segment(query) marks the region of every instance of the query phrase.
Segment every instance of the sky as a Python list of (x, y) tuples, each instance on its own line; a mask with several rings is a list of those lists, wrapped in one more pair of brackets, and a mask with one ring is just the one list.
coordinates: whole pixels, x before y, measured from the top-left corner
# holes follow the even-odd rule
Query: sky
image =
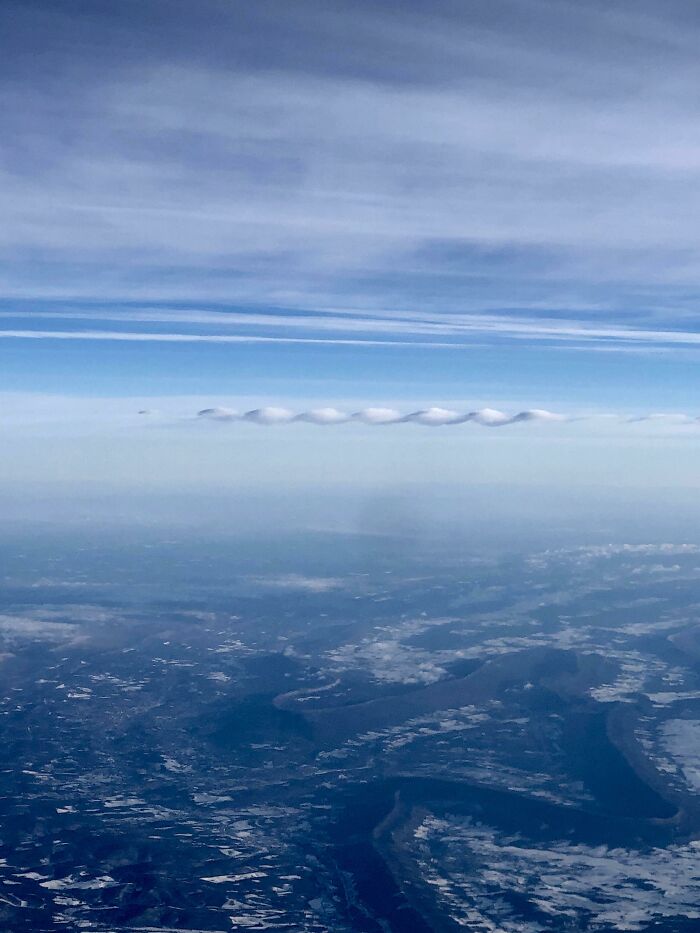
[(576, 500), (584, 489), (638, 490), (642, 502), (671, 488), (696, 491), (700, 445), (700, 312), (696, 304), (700, 281), (700, 11), (694, 2), (519, 0), (351, 0), (197, 0), (5, 0), (0, 7), (0, 433), (7, 454), (0, 466), (0, 494), (21, 516), (55, 514), (89, 490), (147, 496), (181, 493), (245, 498), (263, 490), (282, 498), (340, 487), (371, 496), (390, 489), (531, 488)]

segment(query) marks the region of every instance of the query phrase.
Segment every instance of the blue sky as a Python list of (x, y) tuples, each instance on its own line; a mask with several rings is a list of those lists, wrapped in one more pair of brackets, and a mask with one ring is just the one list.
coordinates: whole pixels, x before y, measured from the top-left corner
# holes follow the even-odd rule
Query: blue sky
[[(193, 427), (200, 408), (222, 406), (243, 411), (273, 404), (299, 412), (328, 405), (350, 413), (368, 406), (390, 406), (404, 413), (436, 405), (462, 412), (493, 406), (510, 414), (537, 407), (572, 417), (615, 413), (619, 431), (598, 420), (525, 428), (506, 443), (489, 431), (479, 437), (512, 470), (539, 431), (571, 457), (584, 434), (629, 446), (631, 460), (669, 436), (691, 454), (684, 482), (693, 479), (698, 414), (700, 215), (700, 12), (694, 2), (566, 2), (562, 0), (387, 2), (179, 0), (4, 1), (0, 10), (0, 104), (3, 114), (0, 172), (0, 428), (21, 456), (2, 480), (10, 486), (32, 462), (69, 478), (73, 453), (80, 445), (117, 443), (136, 460), (145, 443), (162, 449), (155, 474), (184, 477), (193, 463), (173, 472), (167, 449), (191, 431), (207, 452), (207, 481), (214, 484), (221, 461), (216, 430), (236, 444), (251, 427), (235, 423)], [(258, 451), (244, 473), (274, 477), (273, 461), (334, 442), (297, 424), (274, 451)], [(84, 454), (95, 476), (117, 482), (130, 473), (118, 458)], [(646, 436), (625, 425), (635, 416), (686, 412), (689, 422), (647, 421)], [(465, 428), (457, 457), (472, 462)], [(665, 480), (663, 466), (652, 457), (657, 485)], [(556, 480), (564, 486), (575, 475), (562, 467)], [(343, 428), (352, 439), (365, 436), (357, 425)], [(40, 451), (53, 438), (49, 461)]]

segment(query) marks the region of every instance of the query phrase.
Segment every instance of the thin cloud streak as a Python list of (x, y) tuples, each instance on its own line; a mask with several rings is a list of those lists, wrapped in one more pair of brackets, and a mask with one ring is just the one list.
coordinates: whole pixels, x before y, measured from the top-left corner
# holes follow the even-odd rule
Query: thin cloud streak
[(63, 340), (198, 343), (249, 344), (255, 343), (357, 345), (417, 347), (437, 347), (470, 349), (473, 344), (457, 344), (449, 342), (404, 341), (363, 339), (282, 337), (255, 335), (235, 335), (101, 331), (64, 331), (0, 330), (0, 339)]
[[(0, 330), (0, 339), (137, 341), (150, 342), (323, 344), (336, 345), (402, 346), (469, 349), (475, 343), (443, 338), (474, 336), (486, 340), (499, 339), (528, 340), (566, 345), (578, 341), (590, 343), (592, 349), (616, 349), (700, 346), (700, 333), (686, 330), (668, 330), (621, 327), (589, 326), (566, 321), (530, 321), (518, 318), (471, 315), (445, 315), (437, 322), (432, 314), (419, 321), (371, 318), (334, 318), (228, 313), (191, 314), (127, 312), (121, 317), (117, 312), (91, 315), (67, 313), (50, 313), (53, 319), (88, 319), (94, 322), (126, 320), (130, 323), (178, 323), (184, 326), (214, 324), (229, 331), (237, 327), (278, 328), (312, 331), (314, 336), (275, 335), (258, 333), (201, 333), (104, 330), (100, 329), (70, 330), (14, 329)], [(29, 314), (0, 313), (0, 317), (48, 317), (45, 313)], [(378, 338), (376, 334), (387, 334), (386, 338)], [(432, 335), (440, 339), (424, 339)]]

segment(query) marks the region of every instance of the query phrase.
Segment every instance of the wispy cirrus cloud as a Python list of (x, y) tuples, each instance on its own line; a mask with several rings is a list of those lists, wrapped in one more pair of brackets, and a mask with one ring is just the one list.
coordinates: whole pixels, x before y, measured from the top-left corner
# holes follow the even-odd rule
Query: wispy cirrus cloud
[[(499, 5), (407, 4), (390, 15), (375, 3), (317, 2), (179, 6), (179, 17), (153, 19), (154, 0), (126, 12), (99, 4), (103, 16), (85, 17), (70, 3), (57, 7), (7, 0), (4, 57), (18, 78), (0, 83), (0, 98), (14, 101), (6, 117), (0, 241), (0, 298), (223, 302), (233, 307), (345, 310), (345, 328), (369, 336), (391, 332), (379, 312), (392, 304), (415, 309), (390, 330), (414, 337), (504, 335), (523, 341), (585, 341), (585, 347), (694, 344), (699, 321), (693, 297), (700, 282), (697, 218), (700, 213), (700, 136), (697, 101), (685, 89), (697, 85), (700, 18), (693, 3), (674, 0), (671, 9), (642, 1), (631, 9), (507, 0)], [(305, 323), (284, 312), (263, 326), (338, 332), (331, 318)], [(473, 314), (473, 321), (441, 320), (435, 313)], [(520, 318), (491, 319), (492, 311), (521, 310)]]
[[(538, 320), (521, 316), (449, 313), (387, 312), (338, 314), (319, 311), (313, 314), (180, 311), (96, 311), (24, 312), (21, 318), (25, 324), (48, 319), (64, 321), (89, 321), (93, 326), (89, 328), (46, 329), (41, 327), (0, 328), (0, 339), (242, 344), (249, 343), (314, 344), (361, 346), (407, 346), (469, 349), (480, 342), (517, 341), (572, 348), (617, 351), (641, 351), (692, 348), (700, 346), (700, 333), (689, 329), (656, 329), (623, 325), (614, 326), (541, 316)], [(178, 324), (181, 331), (137, 329), (140, 324)], [(114, 329), (103, 326), (111, 321), (133, 329)], [(0, 318), (18, 318), (17, 312), (0, 312)]]

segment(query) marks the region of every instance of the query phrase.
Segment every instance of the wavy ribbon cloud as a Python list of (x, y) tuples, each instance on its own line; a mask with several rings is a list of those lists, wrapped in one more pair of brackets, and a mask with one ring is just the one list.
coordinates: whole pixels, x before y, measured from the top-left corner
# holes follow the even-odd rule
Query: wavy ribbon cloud
[(486, 427), (500, 427), (521, 423), (569, 423), (585, 421), (613, 421), (623, 424), (650, 423), (666, 424), (670, 426), (699, 424), (700, 418), (683, 413), (657, 412), (633, 416), (619, 414), (567, 415), (543, 409), (525, 409), (510, 414), (497, 409), (485, 408), (463, 412), (436, 406), (405, 413), (393, 408), (383, 407), (368, 407), (352, 412), (347, 412), (328, 406), (299, 411), (279, 406), (268, 406), (242, 412), (226, 407), (213, 407), (200, 410), (197, 414), (198, 419), (220, 422), (246, 422), (266, 426), (279, 425), (300, 422), (324, 426), (337, 425), (352, 422), (376, 426), (413, 423), (430, 427), (451, 426), (472, 423)]
[(520, 422), (562, 422), (570, 419), (562, 415), (542, 409), (527, 409), (511, 415), (495, 409), (485, 408), (464, 413), (439, 407), (432, 407), (405, 414), (393, 408), (379, 407), (369, 407), (350, 413), (331, 407), (321, 407), (299, 412), (287, 408), (271, 406), (241, 412), (223, 407), (206, 408), (197, 413), (197, 418), (222, 422), (241, 421), (264, 425), (273, 425), (302, 422), (320, 425), (333, 425), (350, 422), (357, 422), (369, 425), (384, 425), (404, 423), (413, 423), (435, 427), (461, 424), (472, 422), (489, 427), (503, 426)]

